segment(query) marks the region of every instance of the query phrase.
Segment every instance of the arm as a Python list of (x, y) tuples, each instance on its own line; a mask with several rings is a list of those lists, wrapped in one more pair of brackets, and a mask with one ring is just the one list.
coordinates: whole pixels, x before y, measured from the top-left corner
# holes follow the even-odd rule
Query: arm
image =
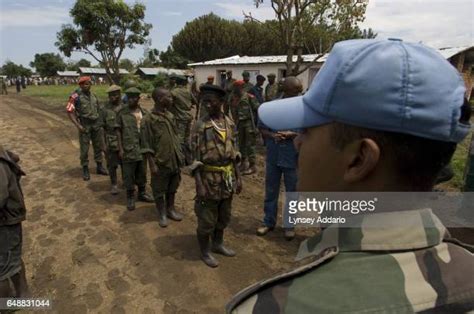
[(73, 112), (68, 112), (68, 116), (71, 121), (72, 121), (75, 126), (80, 132), (84, 132), (85, 130), (84, 128), (79, 122), (76, 114), (75, 111), (71, 111)]
[(205, 198), (207, 194), (207, 190), (203, 182), (201, 174), (201, 168), (202, 162), (201, 164), (200, 147), (200, 138), (199, 125), (200, 127), (199, 121), (195, 125), (192, 134), (192, 145), (193, 163), (192, 168), (194, 166), (193, 174), (195, 179), (196, 189), (196, 193), (199, 198)]
[(6, 162), (2, 161), (1, 163), (0, 161), (0, 210), (4, 209), (6, 207), (9, 196), (9, 184), (11, 173), (9, 167), (6, 163)]
[(78, 96), (77, 93), (73, 93), (70, 97), (67, 104), (66, 109), (69, 118), (80, 132), (84, 132), (85, 130), (83, 126), (80, 123), (76, 113), (76, 108), (78, 100)]

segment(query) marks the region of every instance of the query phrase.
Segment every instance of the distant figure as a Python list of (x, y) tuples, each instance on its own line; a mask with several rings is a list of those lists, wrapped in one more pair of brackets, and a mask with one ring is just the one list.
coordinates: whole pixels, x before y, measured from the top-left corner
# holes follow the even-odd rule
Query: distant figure
[(2, 96), (3, 94), (8, 95), (8, 93), (6, 83), (4, 78), (2, 78), (4, 77), (0, 78), (1, 92)]
[(211, 75), (210, 74), (207, 78), (207, 83), (206, 81), (205, 85), (214, 85), (214, 81), (215, 77)]
[(277, 76), (273, 73), (271, 73), (267, 75), (268, 81), (268, 83), (265, 88), (265, 101), (270, 101), (276, 99), (278, 92), (278, 86), (275, 81), (276, 77)]
[(255, 96), (260, 105), (261, 104), (264, 102), (264, 92), (263, 87), (262, 87), (266, 79), (263, 75), (257, 75), (256, 79), (257, 81), (256, 85), (250, 89), (249, 93)]
[(26, 89), (26, 80), (24, 76), (22, 76), (21, 79), (21, 85), (23, 89)]
[(16, 86), (16, 89), (17, 93), (20, 93), (21, 89), (21, 81), (20, 77), (18, 77), (15, 82)]

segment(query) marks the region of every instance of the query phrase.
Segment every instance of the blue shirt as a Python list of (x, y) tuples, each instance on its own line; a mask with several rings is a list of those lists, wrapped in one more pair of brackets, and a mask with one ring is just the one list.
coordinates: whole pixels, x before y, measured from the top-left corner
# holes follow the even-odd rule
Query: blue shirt
[(250, 89), (249, 93), (253, 95), (257, 98), (257, 100), (261, 105), (264, 101), (263, 94), (263, 88), (259, 86), (256, 85)]
[[(289, 139), (277, 142), (273, 138), (264, 137), (264, 140), (266, 148), (266, 163), (270, 163), (279, 167), (290, 168), (297, 168), (298, 154), (293, 142), (293, 139)], [(268, 130), (272, 132), (277, 132), (269, 128), (260, 120), (258, 120), (258, 128), (263, 128)], [(300, 133), (300, 130), (295, 129), (289, 131)]]

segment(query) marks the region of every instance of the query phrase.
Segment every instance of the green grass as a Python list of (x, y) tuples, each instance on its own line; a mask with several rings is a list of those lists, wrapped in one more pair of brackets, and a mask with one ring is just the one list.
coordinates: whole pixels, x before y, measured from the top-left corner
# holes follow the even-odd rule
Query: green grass
[[(21, 91), (21, 94), (32, 97), (38, 97), (45, 103), (52, 106), (58, 106), (62, 105), (65, 106), (67, 102), (69, 97), (78, 87), (77, 85), (59, 85), (61, 86), (51, 85), (47, 86), (43, 85), (41, 86), (29, 86)], [(109, 86), (107, 85), (93, 85), (92, 88), (92, 92), (95, 93), (101, 102), (107, 100), (107, 95), (106, 91)]]
[(470, 146), (471, 138), (472, 135), (469, 135), (465, 140), (458, 145), (451, 162), (453, 169), (455, 175), (453, 179), (446, 183), (446, 186), (456, 190), (462, 189), (464, 182), (464, 170), (465, 168)]

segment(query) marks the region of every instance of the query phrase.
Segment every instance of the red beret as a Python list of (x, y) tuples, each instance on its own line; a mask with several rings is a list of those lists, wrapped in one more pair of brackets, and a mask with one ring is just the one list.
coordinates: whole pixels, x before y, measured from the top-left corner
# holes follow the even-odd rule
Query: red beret
[(245, 81), (243, 80), (236, 80), (233, 84), (234, 86), (239, 87), (243, 86), (245, 83)]
[(213, 79), (216, 78), (212, 75), (210, 75), (206, 78), (209, 79)]
[(81, 76), (78, 83), (79, 85), (89, 81), (89, 82), (91, 81), (91, 77), (87, 76), (83, 76), (82, 78)]

